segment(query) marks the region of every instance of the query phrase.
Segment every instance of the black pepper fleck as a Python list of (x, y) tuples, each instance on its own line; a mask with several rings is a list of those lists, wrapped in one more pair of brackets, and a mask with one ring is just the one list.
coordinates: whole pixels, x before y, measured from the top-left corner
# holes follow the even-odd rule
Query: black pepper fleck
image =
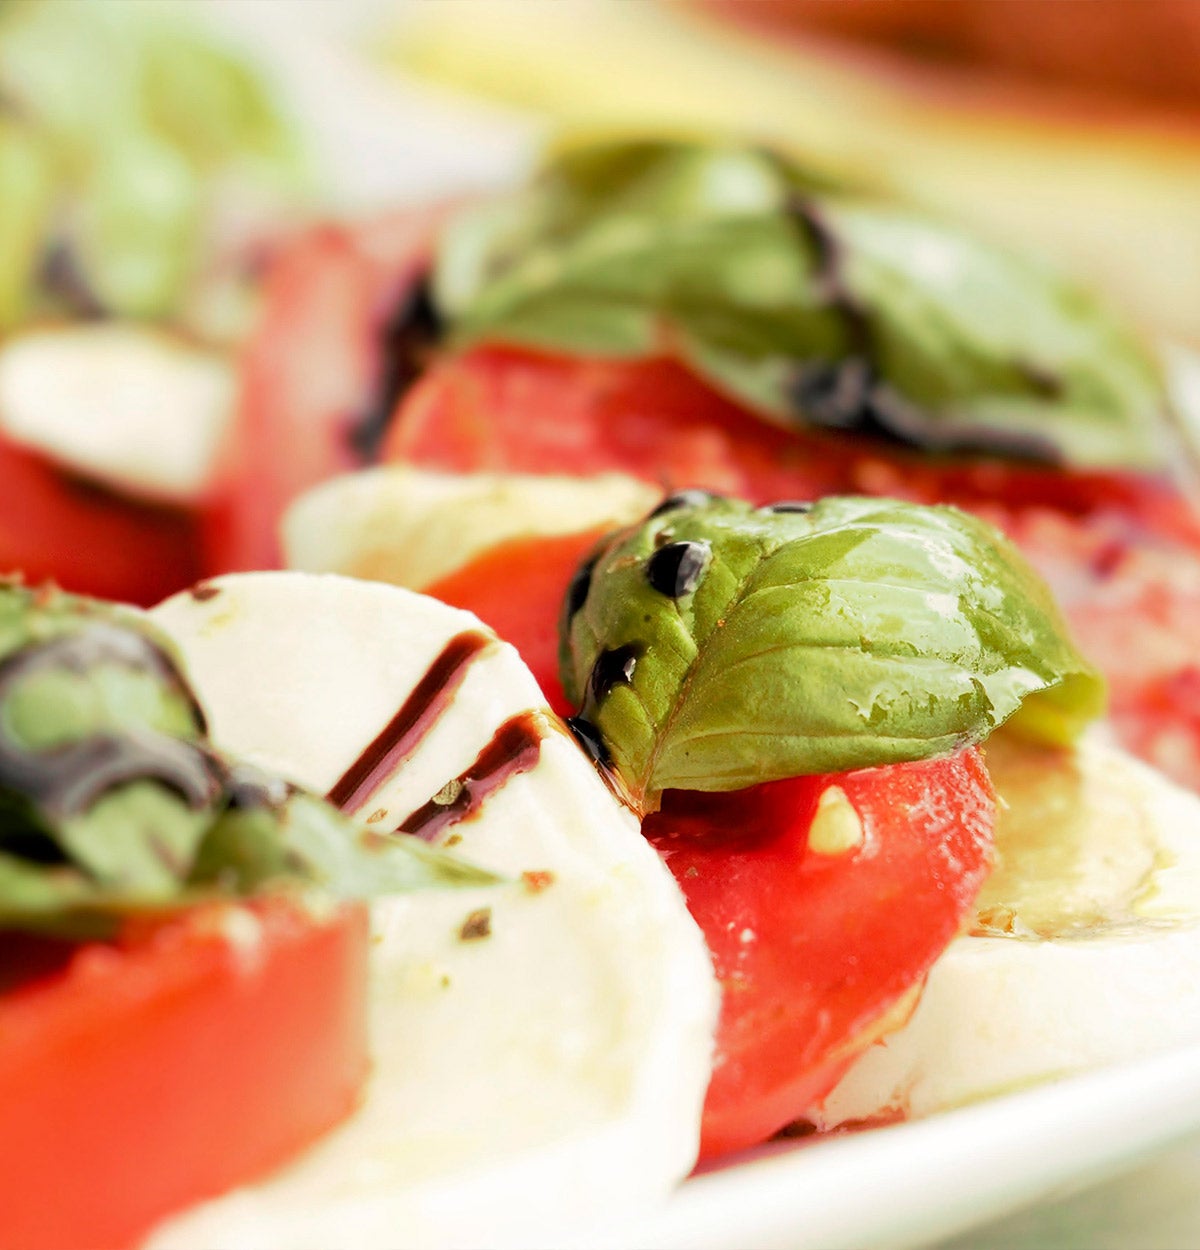
[(459, 932), (459, 938), (463, 941), (473, 941), (485, 939), (491, 935), (491, 909), (486, 907), (471, 912), (464, 921)]

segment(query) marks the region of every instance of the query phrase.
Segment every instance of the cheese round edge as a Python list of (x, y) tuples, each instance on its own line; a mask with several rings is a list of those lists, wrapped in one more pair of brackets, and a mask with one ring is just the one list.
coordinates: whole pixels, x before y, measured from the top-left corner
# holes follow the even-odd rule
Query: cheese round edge
[(857, 1061), (810, 1118), (821, 1129), (925, 1115), (1050, 1080), (1200, 1042), (1200, 799), (1121, 751), (1086, 739), (1077, 750), (1084, 773), (1100, 771), (1137, 801), (1148, 820), (1161, 861), (1138, 922), (1087, 935), (1044, 937), (961, 935), (934, 965), (911, 1017), (901, 1028), (879, 1040)]

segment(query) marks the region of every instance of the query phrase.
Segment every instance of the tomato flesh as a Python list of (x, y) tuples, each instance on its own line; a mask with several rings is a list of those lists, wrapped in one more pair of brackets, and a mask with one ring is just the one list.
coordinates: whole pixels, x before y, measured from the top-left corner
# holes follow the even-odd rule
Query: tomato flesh
[(574, 572), (601, 535), (601, 531), (586, 532), (543, 538), (518, 538), (497, 544), (461, 568), (424, 588), (424, 592), (451, 605), (472, 611), (503, 638), (513, 643), (539, 684), (551, 707), (564, 718), (574, 711), (563, 691), (559, 674), (557, 625), (558, 615)]
[[(990, 782), (978, 750), (971, 748), (949, 757), (766, 784), (749, 791), (720, 794), (668, 792), (661, 811), (645, 819), (643, 829), (673, 874), (706, 938), (723, 991), (714, 1069), (704, 1108), (700, 1157), (708, 1158), (757, 1143), (812, 1110), (874, 1034), (870, 1031), (922, 978), (962, 926), (989, 869), (995, 806)], [(814, 850), (807, 841), (820, 796), (832, 786), (839, 787), (862, 823), (862, 845), (830, 854)]]
[(276, 898), (245, 907), (207, 906), (117, 941), (73, 946), (14, 935), (0, 937), (10, 977), (14, 959), (41, 961), (40, 975), (25, 979), (0, 1000), (0, 1092), (6, 1129), (0, 1137), (0, 1244), (8, 1250), (69, 1250), (131, 1246), (160, 1218), (274, 1169), (353, 1110), (367, 1067), (365, 1019), (368, 935), (365, 909), (353, 905), (316, 920), (297, 904)]
[(30, 584), (51, 579), (70, 591), (147, 606), (197, 579), (202, 573), (202, 542), (198, 517), (186, 509), (132, 500), (67, 474), (40, 457), (0, 437), (0, 478), (4, 485), (4, 504), (0, 512), (0, 574), (21, 573)]
[(977, 513), (1006, 531), (1051, 584), (1085, 653), (1102, 668), (1110, 682), (1112, 723), (1122, 743), (1191, 788), (1200, 776), (1200, 719), (1191, 700), (1176, 696), (1200, 683), (1200, 515), (1180, 490), (1164, 479), (1125, 473), (1078, 472), (992, 460), (967, 460), (926, 455), (843, 434), (773, 427), (749, 415), (672, 360), (582, 361), (491, 345), (443, 360), (413, 388), (395, 416), (384, 456), (442, 470), (588, 473), (619, 469), (672, 489), (697, 486), (765, 502), (838, 493), (885, 495), (926, 503), (952, 503)]

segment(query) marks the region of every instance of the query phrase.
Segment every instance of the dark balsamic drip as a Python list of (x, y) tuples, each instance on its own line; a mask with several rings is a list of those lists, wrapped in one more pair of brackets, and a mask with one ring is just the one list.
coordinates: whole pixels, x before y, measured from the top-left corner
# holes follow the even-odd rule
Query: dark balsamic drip
[(850, 353), (868, 360), (874, 355), (875, 342), (868, 312), (846, 282), (844, 271), (844, 250), (833, 226), (812, 199), (798, 195), (789, 200), (788, 211), (801, 230), (814, 255), (817, 294), (841, 315), (846, 331)]
[(201, 582), (194, 585), (189, 592), (192, 599), (198, 602), (208, 602), (220, 595), (221, 588), (209, 582)]
[(60, 237), (49, 242), (41, 257), (38, 278), (38, 285), (80, 320), (101, 320), (110, 315), (110, 310), (100, 299), (89, 282), (77, 250), (68, 239)]
[(489, 796), (503, 786), (510, 777), (529, 771), (538, 761), (545, 732), (540, 716), (531, 710), (510, 718), (499, 726), (488, 744), (468, 768), (404, 821), (397, 831), (417, 835), (431, 842), (446, 828), (475, 815)]
[(784, 500), (767, 506), (764, 510), (774, 513), (799, 514), (806, 514), (812, 511), (814, 505), (812, 501)]
[(797, 413), (807, 424), (825, 429), (853, 432), (903, 447), (947, 454), (991, 454), (1038, 463), (1061, 464), (1063, 456), (1053, 441), (1031, 433), (990, 426), (967, 428), (943, 424), (900, 395), (893, 387), (878, 379), (872, 366), (864, 359), (854, 356), (835, 362), (820, 360), (806, 362), (796, 367), (788, 390)]
[(874, 409), (877, 385), (873, 369), (864, 358), (852, 356), (840, 361), (812, 360), (796, 366), (789, 385), (789, 395), (796, 409), (808, 423), (825, 429), (885, 432)]
[(575, 616), (584, 606), (589, 592), (592, 578), (598, 559), (594, 557), (581, 564), (572, 577), (568, 587), (566, 598), (568, 618)]
[(466, 631), (451, 639), (410, 694), (400, 709), (328, 792), (327, 799), (343, 811), (352, 813), (362, 807), (387, 779), (409, 758), (449, 704), (454, 693), (461, 684), (471, 663), (493, 640), (480, 631)]
[(588, 701), (593, 704), (600, 703), (616, 685), (631, 683), (637, 664), (645, 648), (637, 644), (627, 644), (600, 653), (594, 664), (589, 676), (587, 692)]
[(244, 763), (237, 763), (228, 768), (225, 777), (225, 785), (229, 809), (235, 810), (278, 810), (297, 792), (297, 788), (289, 782), (262, 772), (257, 767)]
[(1062, 451), (1051, 439), (1026, 431), (981, 425), (973, 428), (955, 427), (947, 428), (933, 420), (888, 385), (879, 383), (873, 389), (865, 416), (864, 431), (888, 438), (903, 445), (941, 453), (988, 454), (1036, 463), (1059, 465), (1065, 463)]
[(433, 298), (430, 277), (427, 273), (406, 289), (384, 326), (381, 337), (382, 368), (374, 396), (351, 430), (349, 436), (352, 447), (365, 462), (376, 458), (399, 401), (425, 369), (446, 328)]
[(648, 515), (647, 519), (654, 518), (676, 510), (693, 507), (702, 507), (720, 498), (714, 493), (699, 488), (691, 488), (668, 495)]
[(566, 719), (566, 725), (576, 742), (594, 764), (603, 769), (607, 769), (612, 762), (608, 749), (596, 727), (580, 715)]
[(711, 552), (708, 543), (697, 541), (681, 541), (667, 544), (656, 551), (647, 561), (646, 574), (650, 586), (658, 592), (672, 599), (677, 599), (693, 592), (698, 584), (707, 565)]

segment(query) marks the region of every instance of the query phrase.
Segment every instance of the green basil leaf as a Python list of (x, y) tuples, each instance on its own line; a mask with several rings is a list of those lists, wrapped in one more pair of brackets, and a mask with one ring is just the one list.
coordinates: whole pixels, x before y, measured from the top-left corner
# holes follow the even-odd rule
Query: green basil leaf
[(460, 216), (441, 239), (433, 289), (456, 346), (497, 340), (578, 354), (636, 357), (673, 351), (703, 376), (768, 420), (861, 429), (934, 450), (1012, 454), (1091, 467), (1154, 467), (1163, 463), (1167, 393), (1160, 366), (1135, 335), (1096, 298), (1044, 268), (917, 211), (816, 185), (798, 167), (767, 151), (723, 145), (643, 143), (572, 152), (552, 163), (526, 192)]
[(250, 893), (279, 878), (290, 876), (343, 896), (367, 898), (428, 888), (468, 887), (495, 884), (500, 878), (412, 836), (360, 830), (322, 799), (293, 789), (278, 807), (228, 808), (206, 836), (189, 883), (234, 885), (239, 893)]
[(779, 779), (932, 757), (982, 739), (1010, 717), (1014, 729), (1048, 742), (1067, 743), (1104, 707), (1103, 681), (1075, 650), (1048, 590), (1011, 544), (983, 522), (951, 508), (851, 497), (830, 497), (802, 511), (759, 509), (735, 500), (671, 501), (646, 521), (606, 539), (596, 555), (585, 599), (562, 623), (562, 675), (568, 696), (598, 731), (614, 767), (634, 800), (651, 809), (664, 789), (731, 790)]

